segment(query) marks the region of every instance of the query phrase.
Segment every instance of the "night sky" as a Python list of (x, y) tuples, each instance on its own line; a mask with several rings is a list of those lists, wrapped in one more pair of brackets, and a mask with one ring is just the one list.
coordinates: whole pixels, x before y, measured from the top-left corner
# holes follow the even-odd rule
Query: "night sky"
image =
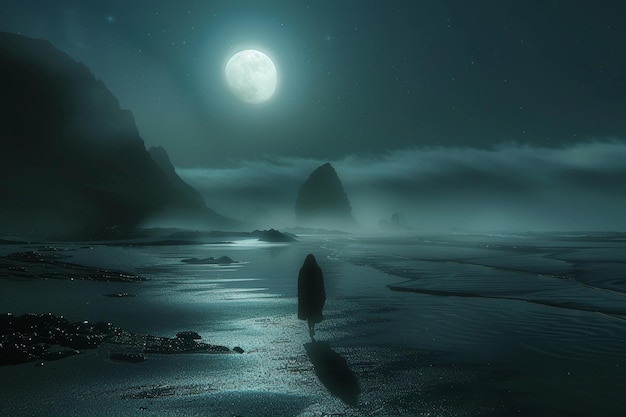
[[(398, 210), (414, 227), (526, 229), (625, 230), (626, 130), (626, 4), (620, 1), (538, 0), (513, 1), (451, 0), (413, 1), (243, 1), (55, 1), (13, 0), (0, 3), (0, 30), (46, 39), (90, 69), (134, 115), (145, 146), (164, 146), (182, 177), (203, 193), (210, 208), (244, 217), (251, 207), (280, 216), (292, 210), (298, 186), (315, 167), (327, 161), (333, 163), (351, 199), (358, 222), (372, 224)], [(260, 104), (241, 103), (228, 89), (222, 71), (231, 54), (246, 48), (260, 49), (273, 59), (278, 69), (278, 91), (270, 101)]]

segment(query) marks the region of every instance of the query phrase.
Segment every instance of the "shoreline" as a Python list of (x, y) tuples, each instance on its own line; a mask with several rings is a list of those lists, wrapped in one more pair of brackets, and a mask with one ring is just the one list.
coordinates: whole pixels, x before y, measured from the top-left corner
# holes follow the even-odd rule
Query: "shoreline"
[[(174, 338), (177, 332), (192, 329), (206, 340), (225, 346), (242, 346), (244, 354), (213, 355), (148, 353), (146, 362), (124, 363), (111, 359), (112, 348), (108, 345), (40, 367), (29, 364), (0, 367), (0, 376), (13, 382), (1, 396), (7, 415), (58, 415), (61, 403), (72, 404), (61, 413), (68, 416), (93, 415), (93, 398), (99, 398), (98, 412), (115, 417), (142, 412), (146, 415), (221, 417), (225, 415), (253, 416), (260, 413), (305, 417), (337, 414), (348, 417), (405, 417), (436, 412), (440, 415), (497, 416), (512, 414), (530, 416), (547, 414), (560, 417), (577, 410), (590, 411), (593, 397), (602, 399), (603, 407), (594, 409), (595, 415), (608, 416), (624, 411), (619, 392), (609, 391), (626, 385), (608, 359), (615, 355), (625, 332), (616, 324), (591, 313), (513, 301), (397, 292), (386, 288), (399, 278), (370, 266), (351, 263), (353, 253), (369, 256), (363, 248), (375, 249), (378, 257), (391, 246), (380, 247), (346, 238), (334, 240), (313, 238), (293, 244), (272, 245), (256, 243), (159, 247), (98, 247), (74, 251), (72, 262), (130, 271), (149, 279), (138, 284), (88, 281), (39, 280), (4, 281), (13, 295), (12, 303), (31, 311), (40, 311), (54, 299), (56, 306), (45, 309), (76, 319), (106, 319), (132, 333)], [(324, 271), (329, 296), (324, 311), (325, 319), (316, 329), (318, 342), (327, 343), (325, 358), (345, 365), (358, 383), (358, 401), (355, 407), (331, 392), (332, 383), (317, 374), (324, 362), (316, 366), (306, 347), (310, 342), (305, 323), (296, 318), (296, 273), (306, 253), (316, 253)], [(241, 261), (235, 264), (184, 263), (182, 259), (217, 259), (223, 255)], [(448, 248), (419, 246), (440, 256), (448, 256)], [(592, 387), (572, 400), (570, 394), (593, 382)], [(104, 295), (133, 291), (135, 297), (108, 297)], [(421, 264), (414, 264), (423, 279), (428, 272)], [(393, 266), (405, 268), (392, 257)]]

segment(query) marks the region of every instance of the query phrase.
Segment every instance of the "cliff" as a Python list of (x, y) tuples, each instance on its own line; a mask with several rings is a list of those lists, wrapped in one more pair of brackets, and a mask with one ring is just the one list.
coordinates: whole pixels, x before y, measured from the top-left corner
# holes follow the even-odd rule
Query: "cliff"
[(163, 158), (169, 160), (164, 151), (157, 152), (156, 163), (145, 147), (130, 111), (121, 109), (118, 101), (101, 81), (96, 79), (89, 69), (45, 41), (0, 32), (0, 179), (0, 232), (17, 232), (38, 231), (49, 233), (66, 233), (97, 229), (131, 230), (149, 220), (183, 218), (188, 222), (193, 221), (204, 227), (218, 227), (234, 223), (206, 207), (198, 193), (180, 179), (173, 170), (162, 170)]

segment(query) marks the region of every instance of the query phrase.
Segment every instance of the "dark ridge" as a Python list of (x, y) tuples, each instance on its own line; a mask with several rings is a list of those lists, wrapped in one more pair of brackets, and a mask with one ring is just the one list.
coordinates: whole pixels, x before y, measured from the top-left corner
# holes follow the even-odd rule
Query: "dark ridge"
[(147, 150), (154, 162), (159, 166), (166, 176), (169, 181), (187, 195), (191, 201), (195, 200), (198, 205), (202, 206), (206, 205), (204, 199), (198, 191), (185, 182), (178, 176), (166, 150), (162, 147), (151, 147)]
[(235, 223), (207, 208), (199, 194), (176, 175), (164, 150), (155, 150), (152, 157), (146, 150), (130, 111), (121, 109), (118, 101), (101, 81), (96, 79), (89, 69), (54, 47), (51, 43), (5, 32), (0, 32), (0, 186), (0, 233), (62, 234), (69, 236), (90, 234), (97, 235), (103, 231), (130, 231), (148, 219), (181, 218), (199, 223), (203, 227), (232, 227)]

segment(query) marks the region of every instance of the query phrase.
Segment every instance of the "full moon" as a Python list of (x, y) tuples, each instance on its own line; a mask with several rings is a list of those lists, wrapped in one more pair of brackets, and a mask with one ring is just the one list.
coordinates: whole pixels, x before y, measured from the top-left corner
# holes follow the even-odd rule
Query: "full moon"
[(265, 54), (257, 50), (248, 49), (238, 52), (229, 59), (225, 67), (225, 75), (228, 86), (236, 97), (245, 102), (256, 104), (264, 102), (271, 98), (276, 91), (278, 78), (276, 67), (270, 58)]

